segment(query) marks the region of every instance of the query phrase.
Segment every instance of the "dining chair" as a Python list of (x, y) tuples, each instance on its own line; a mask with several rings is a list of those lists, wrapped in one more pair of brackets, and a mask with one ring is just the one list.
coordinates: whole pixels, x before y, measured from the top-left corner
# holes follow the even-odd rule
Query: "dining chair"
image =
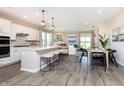
[(105, 53), (101, 52), (92, 52), (91, 55), (91, 66), (93, 67), (93, 71), (95, 66), (95, 65), (99, 64), (103, 66), (104, 66), (104, 70), (106, 71), (106, 60)]
[(87, 61), (88, 59), (88, 53), (87, 49), (81, 48), (80, 47), (80, 51), (83, 53), (81, 53), (79, 63), (81, 63), (83, 57), (87, 57)]
[(114, 53), (118, 52), (116, 50), (108, 49), (107, 49), (109, 52), (109, 61), (116, 65), (117, 68), (118, 66), (118, 64), (114, 55)]

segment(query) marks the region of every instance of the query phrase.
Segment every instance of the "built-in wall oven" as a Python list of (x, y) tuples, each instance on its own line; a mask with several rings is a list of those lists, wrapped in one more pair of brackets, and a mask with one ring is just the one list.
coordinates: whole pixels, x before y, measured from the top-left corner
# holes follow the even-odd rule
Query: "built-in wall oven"
[(0, 58), (10, 57), (8, 56), (10, 56), (10, 37), (8, 36), (0, 36)]

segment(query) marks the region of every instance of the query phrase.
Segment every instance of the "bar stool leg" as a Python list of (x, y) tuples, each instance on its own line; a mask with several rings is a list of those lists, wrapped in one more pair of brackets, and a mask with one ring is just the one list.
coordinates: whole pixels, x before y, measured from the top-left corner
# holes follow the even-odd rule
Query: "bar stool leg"
[(48, 61), (50, 68), (50, 70), (53, 70), (54, 68), (54, 64), (52, 63), (51, 62), (49, 57)]

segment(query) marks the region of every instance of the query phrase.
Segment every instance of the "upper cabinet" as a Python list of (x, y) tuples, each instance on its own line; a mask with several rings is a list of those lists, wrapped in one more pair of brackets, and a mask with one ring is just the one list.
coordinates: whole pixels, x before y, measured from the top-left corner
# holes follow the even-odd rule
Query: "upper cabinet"
[(11, 24), (11, 29), (10, 36), (11, 40), (16, 40), (16, 37), (17, 25), (14, 23)]
[(11, 26), (11, 21), (4, 19), (0, 18), (0, 34), (1, 34), (5, 35), (10, 36)]
[(29, 28), (27, 31), (29, 35), (27, 36), (27, 40), (35, 40), (39, 41), (39, 30), (33, 29), (34, 28)]
[(17, 24), (10, 21), (11, 20), (5, 20), (7, 19), (0, 18), (0, 35), (5, 35), (10, 36), (11, 40), (16, 40), (16, 35), (19, 33), (23, 34), (27, 34), (29, 35), (25, 36), (27, 40), (35, 40), (39, 41), (39, 30), (29, 27), (22, 25)]

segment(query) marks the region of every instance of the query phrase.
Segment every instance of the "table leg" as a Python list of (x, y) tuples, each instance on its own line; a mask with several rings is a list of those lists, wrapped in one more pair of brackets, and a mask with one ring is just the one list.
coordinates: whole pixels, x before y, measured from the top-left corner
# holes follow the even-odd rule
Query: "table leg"
[(106, 53), (106, 65), (108, 69), (109, 67), (109, 59), (108, 50)]
[(40, 72), (41, 70), (41, 57), (40, 59)]

